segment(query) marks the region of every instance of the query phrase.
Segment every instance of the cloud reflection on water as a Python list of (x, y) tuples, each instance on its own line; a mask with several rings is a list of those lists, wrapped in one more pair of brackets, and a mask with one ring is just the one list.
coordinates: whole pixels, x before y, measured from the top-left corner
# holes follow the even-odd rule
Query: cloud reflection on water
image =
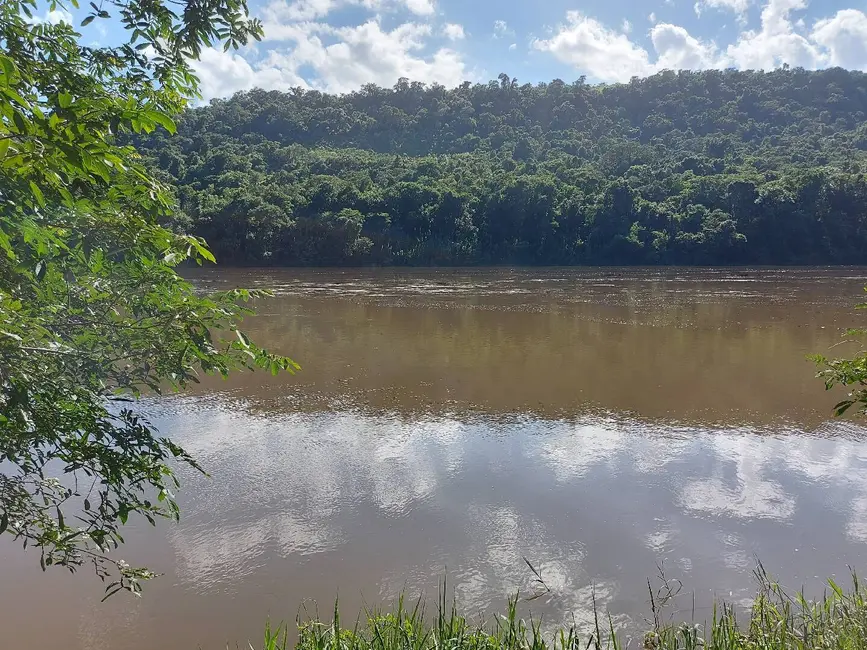
[[(255, 586), (265, 572), (289, 572), (300, 563), (313, 562), (325, 582), (346, 591), (371, 587), (353, 582), (366, 564), (382, 598), (388, 599), (402, 589), (433, 591), (446, 569), (460, 601), (472, 611), (491, 611), (517, 590), (530, 594), (535, 587), (523, 557), (537, 565), (552, 592), (533, 604), (558, 620), (586, 620), (592, 584), (599, 602), (621, 617), (644, 607), (643, 580), (661, 559), (698, 593), (717, 586), (737, 598), (747, 598), (753, 587), (749, 574), (755, 555), (771, 554), (770, 565), (782, 580), (823, 574), (835, 558), (856, 564), (867, 557), (867, 446), (853, 437), (859, 430), (843, 425), (822, 438), (794, 432), (773, 436), (747, 430), (699, 430), (621, 419), (589, 418), (579, 421), (502, 420), (433, 418), (409, 421), (396, 416), (372, 417), (355, 413), (251, 415), (218, 398), (196, 402), (194, 417), (182, 401), (163, 413), (160, 420), (211, 471), (214, 481), (189, 476), (185, 520), (170, 532), (178, 579), (200, 590), (228, 591), (240, 596)], [(783, 553), (797, 552), (802, 575), (789, 566)], [(820, 532), (805, 525), (819, 515), (824, 518)], [(338, 565), (358, 573), (348, 576), (333, 568)]]

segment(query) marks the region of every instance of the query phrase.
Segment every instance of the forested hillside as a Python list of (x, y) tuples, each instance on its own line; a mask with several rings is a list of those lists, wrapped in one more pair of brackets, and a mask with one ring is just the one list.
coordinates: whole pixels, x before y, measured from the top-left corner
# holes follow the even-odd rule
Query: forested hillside
[(260, 265), (419, 264), (594, 264), (867, 263), (867, 75), (837, 68), (820, 71), (784, 69), (769, 73), (728, 71), (666, 72), (624, 85), (591, 86), (583, 81), (520, 85), (505, 75), (487, 84), (464, 84), (454, 89), (401, 81), (392, 89), (370, 86), (341, 97), (305, 90), (242, 93), (186, 113), (174, 138), (163, 133), (137, 143), (148, 160), (175, 184), (181, 214), (175, 226), (206, 238), (222, 263)]

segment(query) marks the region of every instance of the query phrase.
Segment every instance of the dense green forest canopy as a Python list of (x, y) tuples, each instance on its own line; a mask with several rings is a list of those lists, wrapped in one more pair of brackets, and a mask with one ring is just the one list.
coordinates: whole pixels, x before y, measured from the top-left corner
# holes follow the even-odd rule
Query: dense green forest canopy
[(588, 85), (584, 80), (521, 85), (505, 74), (487, 84), (465, 83), (453, 89), (401, 80), (391, 89), (371, 85), (341, 96), (297, 89), (286, 92), (254, 90), (186, 112), (174, 137), (162, 133), (136, 142), (150, 164), (175, 184), (180, 210), (174, 227), (205, 237), (222, 263), (258, 265), (456, 264), (520, 263), (525, 264), (844, 264), (867, 263), (867, 74), (836, 68), (818, 71), (785, 68), (771, 72), (736, 71), (666, 72), (620, 85)]

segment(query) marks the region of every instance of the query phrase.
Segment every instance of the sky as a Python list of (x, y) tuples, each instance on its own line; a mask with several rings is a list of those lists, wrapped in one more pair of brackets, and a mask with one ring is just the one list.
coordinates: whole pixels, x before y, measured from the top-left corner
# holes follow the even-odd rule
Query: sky
[[(278, 89), (301, 87), (337, 93), (349, 92), (369, 83), (392, 87), (400, 77), (453, 87), (466, 80), (485, 82), (504, 72), (522, 83), (548, 82), (556, 78), (571, 82), (584, 75), (588, 82), (620, 82), (666, 69), (736, 68), (769, 70), (785, 64), (813, 69), (835, 66), (867, 70), (867, 0), (567, 0), (250, 0), (251, 14), (263, 20), (265, 36), (261, 42), (238, 51), (206, 50), (195, 65), (205, 100), (253, 88)], [(106, 21), (95, 21), (84, 34), (95, 41), (114, 39), (117, 27)], [(46, 19), (57, 20), (61, 16), (55, 12)]]

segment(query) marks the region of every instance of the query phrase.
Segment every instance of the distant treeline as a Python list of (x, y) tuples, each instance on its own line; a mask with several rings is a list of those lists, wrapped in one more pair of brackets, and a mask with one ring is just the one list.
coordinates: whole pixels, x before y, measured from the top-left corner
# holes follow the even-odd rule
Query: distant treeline
[(667, 72), (621, 85), (588, 85), (584, 81), (521, 85), (504, 74), (488, 84), (464, 84), (454, 89), (400, 80), (392, 90), (371, 85), (341, 96), (297, 89), (287, 92), (253, 90), (186, 113), (174, 138), (162, 133), (136, 143), (148, 160), (175, 184), (180, 210), (174, 227), (205, 237), (221, 263), (251, 265), (464, 264), (846, 264), (867, 263), (867, 75), (837, 68), (820, 71), (784, 69), (768, 73), (727, 71)]

